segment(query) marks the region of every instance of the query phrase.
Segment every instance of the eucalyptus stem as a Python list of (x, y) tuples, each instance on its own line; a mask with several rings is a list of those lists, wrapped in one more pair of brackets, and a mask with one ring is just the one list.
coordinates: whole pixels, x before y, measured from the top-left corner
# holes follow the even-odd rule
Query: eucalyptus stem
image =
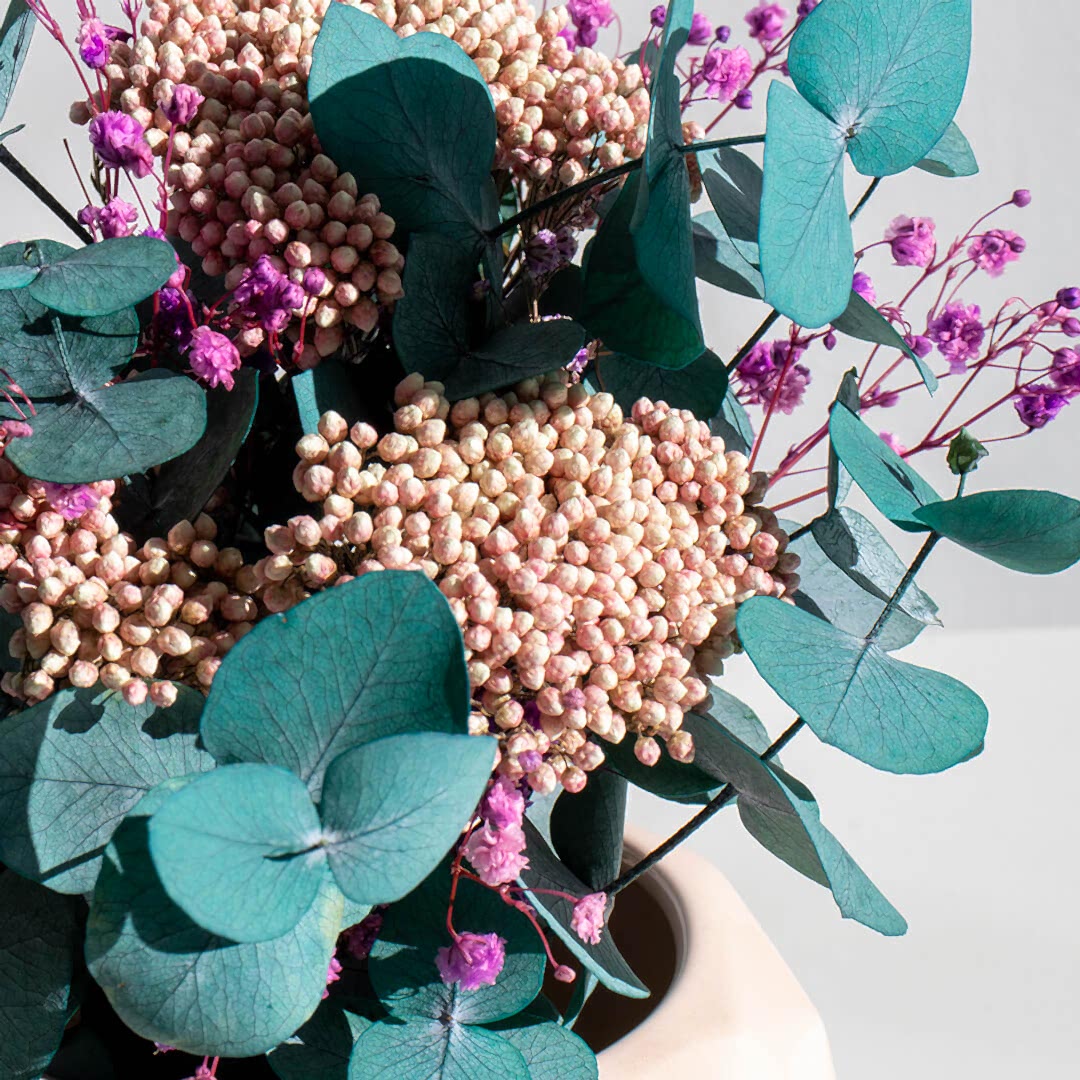
[(868, 644), (874, 642), (894, 609), (901, 601), (906, 591), (941, 538), (940, 534), (931, 532), (890, 598), (876, 620), (866, 638)]
[(0, 164), (5, 168), (57, 217), (63, 224), (86, 244), (93, 243), (93, 237), (78, 221), (11, 153), (6, 146), (0, 145)]
[(727, 366), (727, 370), (731, 372), (763, 337), (780, 317), (780, 312), (774, 309), (769, 313), (747, 341), (741, 346)]
[(874, 179), (849, 215), (849, 221), (854, 221), (873, 195), (882, 181), (881, 176)]
[[(709, 820), (738, 794), (732, 784), (726, 784), (708, 804), (683, 826), (631, 868), (599, 890), (611, 896), (617, 894), (646, 873)], [(760, 760), (767, 761), (776, 756), (806, 724), (800, 716), (760, 756)]]
[[(494, 228), (487, 230), (485, 235), (491, 239), (496, 239), (546, 210), (567, 200), (643, 167), (643, 158), (639, 157), (556, 192), (521, 211)], [(675, 147), (681, 154), (765, 141), (763, 135), (735, 137)]]

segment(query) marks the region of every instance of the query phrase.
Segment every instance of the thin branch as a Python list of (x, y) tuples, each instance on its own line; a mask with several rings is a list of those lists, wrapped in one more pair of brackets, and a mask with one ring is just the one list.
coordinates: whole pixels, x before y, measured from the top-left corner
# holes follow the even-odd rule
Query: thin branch
[(849, 215), (849, 220), (853, 222), (856, 219), (875, 192), (882, 181), (881, 176), (874, 179)]
[(780, 312), (773, 309), (745, 343), (740, 348), (730, 362), (726, 365), (728, 372), (731, 372), (763, 337), (780, 317)]
[(53, 213), (63, 224), (86, 244), (93, 243), (93, 237), (78, 221), (9, 151), (6, 146), (0, 145), (0, 164), (5, 168)]
[(688, 154), (734, 146), (763, 143), (765, 139), (765, 135), (754, 135), (706, 141), (702, 141), (674, 147), (679, 154)]

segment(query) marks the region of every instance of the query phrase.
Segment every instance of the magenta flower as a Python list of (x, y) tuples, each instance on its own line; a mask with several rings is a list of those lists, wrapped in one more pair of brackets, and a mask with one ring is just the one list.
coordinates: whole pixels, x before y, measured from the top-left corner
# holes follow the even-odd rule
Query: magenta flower
[(751, 37), (765, 43), (770, 43), (782, 37), (784, 32), (784, 21), (790, 13), (778, 3), (761, 3), (745, 14), (745, 20), (749, 26), (749, 33)]
[(199, 108), (205, 100), (204, 96), (195, 88), (187, 84), (182, 83), (175, 86), (172, 94), (168, 102), (162, 106), (162, 111), (168, 121), (179, 126), (185, 126), (191, 123), (195, 118)]
[(557, 230), (541, 229), (530, 239), (526, 246), (525, 256), (528, 268), (534, 276), (541, 276), (553, 273), (570, 263), (577, 249), (577, 245), (572, 229), (564, 226)]
[(52, 509), (59, 513), (67, 520), (76, 520), (99, 505), (100, 497), (90, 486), (83, 484), (61, 484), (44, 482), (45, 496)]
[(796, 14), (799, 19), (803, 19), (811, 13), (819, 4), (821, 0), (800, 0), (798, 5)]
[(496, 829), (487, 823), (473, 832), (464, 846), (465, 856), (485, 884), (496, 886), (513, 882), (529, 864), (529, 859), (523, 853), (526, 846), (526, 839), (523, 830), (518, 826)]
[(1070, 402), (1069, 395), (1057, 392), (1053, 387), (1042, 385), (1035, 385), (1017, 395), (1014, 405), (1021, 423), (1029, 429), (1041, 429), (1053, 420)]
[(951, 374), (963, 373), (966, 369), (968, 362), (978, 358), (985, 335), (985, 329), (981, 320), (981, 312), (978, 305), (965, 306), (960, 300), (948, 304), (942, 313), (930, 321), (926, 334), (936, 345), (939, 352), (949, 361)]
[(666, 5), (660, 4), (651, 9), (650, 14), (650, 23), (653, 28), (663, 28), (666, 18)]
[(489, 789), (481, 805), (481, 815), (484, 821), (495, 828), (503, 829), (521, 827), (525, 808), (524, 797), (513, 781), (503, 775), (497, 779)]
[(590, 47), (596, 44), (599, 29), (610, 25), (615, 18), (609, 0), (568, 0), (567, 7), (573, 26), (565, 28), (561, 34), (571, 48), (582, 46)]
[(89, 137), (95, 153), (105, 167), (131, 170), (138, 179), (149, 175), (153, 168), (153, 155), (140, 123), (127, 114), (114, 110), (97, 114), (91, 121), (89, 127)]
[[(787, 340), (777, 340), (772, 342), (759, 342), (739, 364), (736, 370), (742, 385), (739, 397), (746, 403), (768, 407), (775, 393), (780, 374), (788, 360), (792, 347)], [(789, 415), (802, 403), (806, 388), (812, 379), (809, 369), (795, 362), (804, 350), (797, 348), (780, 390), (776, 408)]]
[(442, 981), (448, 985), (458, 982), (463, 990), (474, 990), (486, 985), (494, 985), (504, 966), (506, 940), (494, 933), (484, 935), (466, 932), (457, 936), (453, 944), (439, 949), (436, 954), (435, 961)]
[(885, 240), (890, 243), (893, 257), (897, 265), (926, 267), (932, 262), (936, 250), (935, 227), (933, 220), (928, 218), (913, 218), (902, 215), (894, 219), (885, 231)]
[(232, 390), (234, 385), (233, 373), (241, 367), (241, 361), (238, 350), (230, 339), (206, 326), (200, 326), (192, 330), (188, 359), (194, 373), (212, 387), (222, 385), (228, 390)]
[(712, 49), (705, 55), (702, 66), (701, 75), (706, 84), (705, 97), (727, 102), (734, 100), (750, 79), (753, 72), (753, 61), (745, 48), (739, 46), (733, 49)]
[(586, 895), (575, 904), (571, 920), (571, 927), (582, 941), (595, 945), (599, 944), (605, 921), (605, 911), (608, 897), (606, 893), (600, 892)]
[(330, 994), (329, 987), (334, 983), (340, 980), (343, 968), (336, 956), (333, 956), (330, 961), (327, 974), (326, 983), (326, 987), (323, 992), (322, 999), (326, 1000)]
[(1009, 262), (1017, 261), (1026, 247), (1024, 239), (1016, 233), (1009, 230), (994, 229), (981, 236), (976, 236), (967, 252), (978, 268), (987, 272), (990, 277), (1000, 277)]
[(134, 232), (139, 216), (137, 208), (117, 197), (112, 199), (102, 208), (98, 211), (96, 223), (101, 231), (102, 237), (106, 239), (131, 236)]
[(854, 275), (851, 289), (873, 307), (876, 303), (876, 294), (872, 280), (869, 275), (863, 272), (859, 272)]
[(109, 62), (111, 51), (111, 43), (118, 39), (130, 37), (126, 32), (116, 27), (108, 26), (96, 17), (90, 17), (83, 20), (76, 35), (76, 42), (81, 59), (91, 68), (101, 70)]
[(5, 439), (30, 437), (33, 433), (33, 430), (30, 424), (24, 421), (14, 420), (5, 420), (0, 423), (0, 432)]
[(1080, 392), (1080, 353), (1070, 348), (1061, 348), (1054, 353), (1050, 375), (1051, 380), (1058, 389), (1067, 392)]
[(688, 44), (693, 45), (703, 45), (709, 43), (714, 34), (713, 26), (705, 14), (694, 12), (688, 38)]
[(237, 314), (251, 323), (259, 325), (268, 332), (279, 333), (288, 325), (293, 312), (305, 303), (306, 297), (303, 286), (290, 281), (288, 277), (276, 268), (268, 255), (262, 255), (253, 266), (246, 268), (233, 294), (233, 300), (237, 307)]

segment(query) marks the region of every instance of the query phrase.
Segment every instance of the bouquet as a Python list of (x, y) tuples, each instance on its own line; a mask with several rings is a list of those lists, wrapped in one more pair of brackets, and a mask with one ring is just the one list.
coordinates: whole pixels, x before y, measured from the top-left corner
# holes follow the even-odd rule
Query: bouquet
[[(993, 443), (1038, 432), (1080, 393), (1080, 288), (984, 312), (973, 297), (1025, 252), (1011, 224), (1032, 196), (1020, 189), (948, 242), (929, 217), (897, 216), (883, 237), (854, 240), (859, 212), (887, 178), (914, 167), (950, 179), (978, 170), (956, 123), (970, 54), (970, 0), (832, 0), (755, 4), (732, 29), (679, 0), (652, 10), (648, 36), (622, 53), (609, 0), (574, 0), (539, 12), (524, 0), (126, 0), (113, 10), (12, 0), (0, 36), (0, 115), (7, 108), (35, 26), (73, 80), (71, 160), (86, 202), (73, 213), (17, 159), (20, 126), (0, 134), (0, 162), (50, 208), (77, 243), (17, 238), (0, 249), (0, 603), (5, 647), (0, 752), (0, 1074), (10, 1079), (96, 1075), (114, 1055), (147, 1076), (535, 1079), (597, 1077), (596, 1054), (573, 1029), (598, 984), (630, 998), (650, 995), (607, 928), (619, 894), (728, 803), (762, 846), (832, 892), (842, 915), (888, 935), (907, 924), (823, 824), (815, 797), (775, 757), (802, 729), (879, 770), (941, 772), (980, 753), (989, 717), (973, 689), (893, 655), (938, 618), (915, 576), (943, 541), (1024, 573), (1055, 574), (1080, 559), (1080, 503), (1049, 491), (966, 489)], [(686, 826), (633, 866), (622, 865), (622, 821), (630, 785), (701, 808)], [(708, 350), (698, 303), (725, 303), (725, 292), (762, 302), (762, 322), (729, 358)], [(724, 663), (741, 651), (792, 711), (777, 736), (723, 687)], [(834, 403), (787, 449), (768, 436), (773, 417), (798, 411), (811, 378), (836, 387)], [(937, 419), (909, 446), (882, 428), (881, 413), (914, 394), (932, 400)], [(767, 96), (762, 133), (722, 138), (717, 124)], [(956, 489), (939, 493), (915, 468), (924, 454), (947, 459)], [(868, 345), (863, 362), (845, 373), (830, 355), (842, 337)], [(850, 210), (843, 195), (847, 160), (868, 186)], [(895, 529), (922, 538), (912, 563), (892, 551)], [(875, 508), (874, 520), (847, 504), (853, 487)]]

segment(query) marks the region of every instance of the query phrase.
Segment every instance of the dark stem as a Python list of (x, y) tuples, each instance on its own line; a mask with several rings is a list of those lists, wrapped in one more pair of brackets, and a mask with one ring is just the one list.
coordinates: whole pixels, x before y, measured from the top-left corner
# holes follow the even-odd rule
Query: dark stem
[[(484, 234), (491, 239), (496, 239), (546, 210), (578, 195), (641, 168), (644, 159), (636, 158), (555, 193), (526, 208)], [(684, 154), (698, 151), (764, 141), (764, 136), (743, 136), (676, 147), (677, 152)]]
[(927, 559), (940, 538), (939, 534), (931, 532), (919, 552), (878, 617), (866, 638), (867, 645), (874, 642), (891, 613), (901, 601), (904, 594)]
[(849, 215), (849, 220), (853, 222), (857, 217), (873, 195), (882, 181), (881, 176), (874, 179)]
[(732, 371), (751, 350), (764, 336), (780, 317), (780, 312), (774, 309), (767, 316), (751, 336), (736, 353), (732, 360), (727, 365), (727, 371)]
[[(634, 882), (670, 853), (709, 820), (738, 794), (731, 784), (726, 784), (704, 808), (671, 836), (631, 868), (600, 890), (611, 896), (616, 894)], [(761, 761), (768, 761), (777, 755), (806, 724), (801, 717), (796, 719), (760, 757)]]
[(93, 237), (78, 221), (10, 152), (5, 146), (0, 145), (0, 164), (5, 168), (53, 213), (63, 224), (86, 244), (93, 243)]
[(804, 525), (788, 536), (789, 543), (794, 541), (809, 533), (812, 529), (812, 523)]

